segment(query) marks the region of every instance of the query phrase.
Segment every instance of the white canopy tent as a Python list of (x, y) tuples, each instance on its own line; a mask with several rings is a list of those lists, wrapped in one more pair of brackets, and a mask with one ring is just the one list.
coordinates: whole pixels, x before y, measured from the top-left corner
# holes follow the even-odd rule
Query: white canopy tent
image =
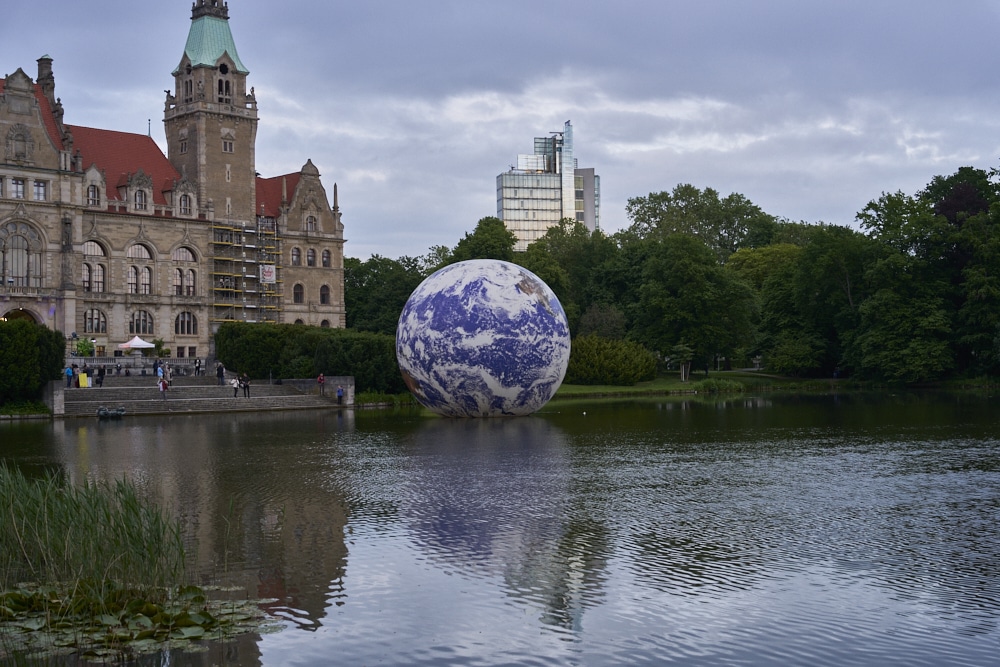
[(124, 343), (118, 345), (119, 348), (132, 350), (154, 348), (155, 345), (142, 339), (137, 335), (132, 339)]

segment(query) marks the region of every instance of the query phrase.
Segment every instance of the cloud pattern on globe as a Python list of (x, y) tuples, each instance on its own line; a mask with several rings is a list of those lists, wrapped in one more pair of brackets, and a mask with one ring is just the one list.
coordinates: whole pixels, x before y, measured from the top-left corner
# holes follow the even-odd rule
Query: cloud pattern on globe
[(570, 355), (570, 335), (566, 315), (552, 290), (533, 273), (513, 263), (496, 260), (469, 260), (445, 267), (425, 279), (410, 296), (400, 316), (396, 336), (396, 354), (406, 385), (422, 405), (444, 416), (459, 417), (521, 416), (538, 411), (554, 394), (564, 378)]

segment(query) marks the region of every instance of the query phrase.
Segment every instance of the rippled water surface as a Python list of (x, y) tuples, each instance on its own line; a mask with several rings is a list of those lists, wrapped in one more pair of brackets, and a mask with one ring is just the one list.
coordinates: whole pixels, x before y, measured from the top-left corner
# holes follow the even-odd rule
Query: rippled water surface
[(506, 420), (454, 420), (359, 411), (154, 418), (0, 426), (0, 457), (31, 471), (59, 469), (75, 480), (128, 476), (182, 519), (198, 581), (237, 583), (285, 623), (283, 632), (210, 645), (207, 653), (154, 656), (147, 664), (338, 665), (994, 665), (1000, 657), (1000, 441), (1000, 401), (979, 396), (901, 394), (701, 401), (658, 399), (616, 402), (554, 402), (535, 417)]

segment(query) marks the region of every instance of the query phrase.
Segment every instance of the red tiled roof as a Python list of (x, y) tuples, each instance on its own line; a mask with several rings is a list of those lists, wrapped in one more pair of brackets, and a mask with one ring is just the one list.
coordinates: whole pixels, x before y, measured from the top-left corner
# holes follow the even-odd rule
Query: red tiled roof
[(256, 179), (256, 192), (257, 214), (275, 218), (279, 216), (283, 190), (282, 183), (284, 179), (287, 186), (286, 194), (289, 202), (294, 195), (300, 179), (301, 174), (297, 172), (265, 179), (259, 176)]
[(74, 142), (74, 154), (78, 149), (82, 157), (82, 168), (87, 169), (94, 164), (104, 172), (108, 189), (107, 196), (110, 201), (120, 199), (117, 187), (126, 184), (130, 174), (134, 175), (140, 171), (151, 177), (154, 186), (153, 204), (166, 205), (164, 191), (173, 189), (173, 182), (181, 180), (181, 176), (150, 136), (145, 135), (67, 125), (72, 134)]
[[(50, 138), (56, 149), (61, 151), (64, 148), (61, 135), (54, 117), (48, 100), (42, 92), (40, 85), (36, 83), (34, 86), (35, 97), (39, 104), (43, 123)], [(6, 82), (6, 78), (0, 78), (0, 94), (3, 94)]]

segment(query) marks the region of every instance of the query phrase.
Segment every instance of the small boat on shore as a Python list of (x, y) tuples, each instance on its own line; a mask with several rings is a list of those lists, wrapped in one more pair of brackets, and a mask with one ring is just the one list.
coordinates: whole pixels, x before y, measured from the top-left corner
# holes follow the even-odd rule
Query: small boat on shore
[(104, 406), (100, 406), (97, 411), (97, 415), (99, 419), (121, 419), (125, 414), (126, 410), (124, 406), (121, 406), (117, 408), (108, 408)]

